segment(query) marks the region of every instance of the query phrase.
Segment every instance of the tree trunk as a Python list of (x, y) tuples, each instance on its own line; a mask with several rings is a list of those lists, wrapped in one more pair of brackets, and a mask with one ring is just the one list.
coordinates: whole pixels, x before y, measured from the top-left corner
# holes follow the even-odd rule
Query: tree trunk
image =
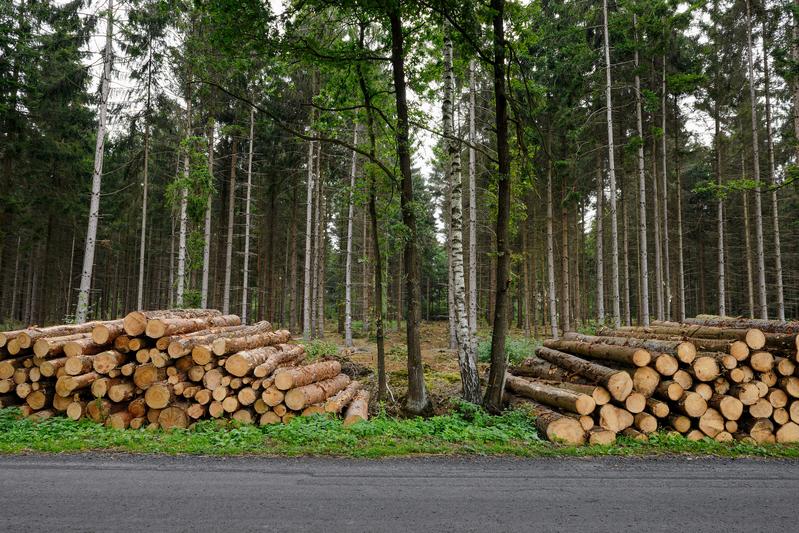
[[(345, 346), (349, 347), (353, 346), (352, 331), (352, 255), (353, 227), (354, 205), (354, 192), (356, 180), (357, 162), (357, 154), (353, 151), (352, 156), (349, 197), (348, 204), (347, 233), (346, 258), (345, 273)], [(357, 146), (358, 138), (357, 125), (356, 123), (353, 133), (353, 146)]]
[(637, 130), (639, 141), (637, 153), (637, 163), (639, 183), (639, 220), (638, 224), (639, 240), (640, 282), (640, 294), (639, 321), (645, 326), (649, 324), (649, 281), (646, 212), (646, 185), (643, 138), (642, 107), (642, 99), (640, 77), (638, 73), (639, 61), (637, 23), (637, 15), (633, 14), (636, 46), (634, 56), (634, 63), (636, 71), (635, 80), (636, 106)]
[(476, 136), (475, 118), (476, 114), (476, 93), (475, 74), (476, 64), (475, 60), (470, 60), (469, 67), (470, 84), (469, 95), (469, 223), (469, 322), (470, 334), (473, 344), (472, 352), (477, 353), (477, 331), (478, 327), (477, 316), (477, 301), (478, 297), (477, 276), (477, 204), (476, 181), (476, 151), (473, 147), (477, 141)]
[(504, 24), (505, 0), (490, 0), (493, 13), (493, 24), (495, 112), (498, 165), (497, 211), (496, 240), (497, 238), (496, 299), (491, 347), (491, 361), (486, 393), (484, 401), (486, 407), (492, 412), (501, 412), (507, 361), (505, 345), (508, 326), (508, 314), (509, 302), (508, 291), (510, 283), (509, 272), (511, 256), (508, 231), (510, 223), (511, 197), (510, 155), (508, 137), (508, 114), (505, 81), (506, 72), (505, 57), (505, 31)]
[(759, 304), (759, 315), (764, 320), (768, 318), (765, 271), (764, 248), (761, 199), (759, 149), (757, 117), (757, 104), (754, 71), (754, 67), (750, 2), (746, 0), (747, 44), (747, 52), (749, 93), (751, 105), (752, 147), (753, 175), (755, 183), (755, 200), (754, 207), (755, 237), (757, 269), (757, 288)]
[(460, 156), (459, 143), (454, 140), (453, 115), (454, 80), (453, 65), (453, 47), (449, 28), (447, 25), (444, 46), (444, 61), (445, 65), (444, 82), (443, 125), (447, 155), (446, 169), (449, 188), (451, 268), (456, 340), (464, 399), (469, 402), (479, 404), (481, 397), (476, 355), (473, 349), (474, 343), (471, 337), (467, 312), (463, 249), (462, 179), (460, 172)]
[(541, 347), (536, 350), (536, 354), (541, 358), (579, 375), (593, 382), (603, 385), (617, 401), (624, 401), (633, 390), (633, 380), (626, 372), (616, 370), (588, 361), (567, 353), (545, 347)]
[(89, 306), (99, 214), (99, 209), (103, 168), (104, 148), (106, 131), (108, 98), (110, 91), (110, 81), (112, 65), (113, 47), (113, 0), (108, 0), (108, 8), (103, 73), (101, 84), (101, 95), (95, 153), (89, 216), (80, 288), (75, 317), (76, 322), (81, 323), (87, 320), (89, 312)]
[(408, 392), (404, 408), (410, 414), (418, 415), (428, 412), (431, 408), (431, 402), (427, 394), (422, 363), (419, 331), (420, 313), (419, 301), (420, 297), (420, 269), (411, 161), (404, 56), (404, 38), (400, 11), (398, 6), (390, 9), (388, 13), (391, 29), (391, 60), (397, 112), (397, 127), (396, 131), (397, 149), (401, 174), (401, 193), (400, 198), (402, 218), (407, 234), (405, 238), (403, 256), (406, 275), (407, 299), (406, 324), (406, 342), (408, 353)]
[[(235, 220), (235, 196), (237, 183), (236, 176), (238, 153), (237, 147), (238, 145), (234, 135), (231, 135), (231, 153), (230, 176), (228, 194), (228, 206), (227, 238), (225, 256), (225, 270), (223, 294), (223, 303), (222, 310), (224, 314), (228, 314), (230, 307), (233, 244)], [(251, 109), (251, 120), (252, 118), (253, 110)]]
[[(744, 222), (745, 244), (746, 268), (748, 308), (750, 318), (755, 318), (754, 290), (752, 272), (752, 255), (750, 233), (749, 212), (748, 195), (746, 190), (742, 191), (743, 214)], [(742, 179), (745, 179), (745, 170), (742, 151)]]
[(596, 170), (597, 192), (597, 207), (595, 224), (596, 228), (596, 295), (597, 319), (600, 323), (604, 323), (605, 319), (604, 296), (604, 233), (603, 229), (604, 185), (599, 157), (598, 157)]
[[(312, 310), (311, 306), (312, 288), (313, 218), (313, 206), (315, 185), (314, 178), (314, 164), (315, 150), (314, 141), (310, 141), (307, 162), (306, 213), (305, 245), (304, 252), (304, 280), (303, 303), (303, 336), (305, 340), (310, 340), (312, 333)], [(312, 109), (310, 120), (310, 124), (313, 128), (314, 114)]]
[[(212, 196), (209, 191), (206, 206), (204, 224), (204, 235), (203, 260), (201, 286), (201, 308), (208, 308), (208, 291), (210, 266), (211, 228), (212, 209), (213, 205)], [(208, 167), (210, 184), (213, 184), (213, 165), (214, 143), (214, 136), (213, 125), (210, 125), (208, 135)]]
[(662, 122), (661, 143), (662, 173), (662, 180), (661, 189), (662, 199), (661, 203), (663, 216), (662, 220), (663, 230), (663, 254), (665, 309), (665, 317), (667, 320), (671, 319), (672, 298), (670, 264), (670, 244), (668, 214), (668, 185), (667, 162), (667, 147), (666, 136), (667, 114), (666, 57), (665, 53), (662, 57), (661, 98)]
[(613, 128), (611, 68), (609, 43), (608, 14), (607, 0), (603, 0), (604, 47), (606, 68), (606, 106), (608, 137), (608, 173), (610, 192), (611, 244), (611, 286), (613, 306), (614, 325), (619, 328), (621, 319), (620, 304), (618, 231), (616, 195), (617, 191), (615, 167)]
[(686, 316), (685, 287), (683, 233), (682, 202), (682, 177), (679, 163), (680, 161), (679, 127), (680, 121), (677, 97), (675, 94), (674, 103), (675, 122), (677, 125), (674, 130), (674, 145), (676, 192), (677, 228), (677, 236), (678, 284), (678, 292), (679, 302), (677, 319), (681, 322), (685, 320)]
[[(142, 203), (142, 215), (139, 246), (139, 265), (137, 295), (137, 309), (144, 309), (144, 291), (145, 261), (147, 246), (147, 216), (149, 177), (149, 160), (150, 128), (149, 124), (151, 104), (152, 70), (152, 56), (150, 52), (148, 66), (147, 95), (146, 99), (145, 116), (144, 150), (143, 163), (143, 180)], [(152, 47), (152, 42), (150, 42), (150, 51)]]
[(775, 269), (774, 274), (776, 283), (777, 303), (777, 319), (785, 321), (785, 308), (783, 278), (781, 246), (779, 222), (779, 207), (777, 193), (777, 178), (775, 166), (771, 121), (771, 102), (768, 45), (766, 22), (763, 21), (763, 62), (766, 123), (766, 136), (769, 165), (769, 182), (772, 187), (771, 196), (772, 223)]
[[(549, 309), (551, 332), (552, 338), (558, 339), (557, 305), (554, 257), (553, 200), (552, 187), (552, 165), (551, 156), (547, 156), (547, 267), (549, 302)], [(552, 144), (548, 143), (548, 150)]]

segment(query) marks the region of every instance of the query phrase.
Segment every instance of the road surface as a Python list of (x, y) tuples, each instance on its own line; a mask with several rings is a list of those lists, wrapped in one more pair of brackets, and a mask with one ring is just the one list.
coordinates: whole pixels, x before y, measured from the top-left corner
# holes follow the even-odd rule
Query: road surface
[(352, 531), (372, 532), (493, 531), (796, 531), (798, 522), (799, 461), (777, 461), (669, 458), (657, 459), (578, 459), (426, 458), (382, 460), (172, 457), (113, 454), (85, 454), (58, 456), (0, 456), (0, 531), (136, 531), (308, 531), (319, 532)]

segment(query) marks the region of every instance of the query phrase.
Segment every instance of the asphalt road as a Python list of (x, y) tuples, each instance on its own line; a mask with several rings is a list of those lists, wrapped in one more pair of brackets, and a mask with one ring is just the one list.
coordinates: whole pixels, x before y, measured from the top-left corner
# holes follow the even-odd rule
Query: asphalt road
[(799, 495), (799, 462), (709, 459), (579, 459), (429, 458), (369, 461), (311, 458), (303, 459), (171, 457), (90, 454), (59, 456), (0, 456), (0, 531), (170, 531), (337, 531), (390, 532), (467, 531), (797, 531), (797, 499)]

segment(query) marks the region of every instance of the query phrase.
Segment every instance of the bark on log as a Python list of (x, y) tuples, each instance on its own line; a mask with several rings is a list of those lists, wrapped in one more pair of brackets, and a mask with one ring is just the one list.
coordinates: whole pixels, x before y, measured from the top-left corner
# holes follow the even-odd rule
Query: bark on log
[(317, 382), (335, 377), (341, 373), (341, 364), (337, 361), (333, 360), (331, 361), (325, 361), (295, 368), (290, 368), (281, 370), (275, 373), (275, 377), (274, 384), (278, 389), (283, 391)]
[(293, 348), (288, 345), (280, 345), (278, 346), (267, 346), (250, 350), (238, 352), (227, 358), (225, 365), (225, 370), (232, 375), (239, 377), (245, 376), (253, 372), (256, 367), (263, 366), (264, 376), (257, 376), (262, 377), (269, 374), (276, 369), (279, 364), (287, 360), (295, 358), (303, 350), (300, 346), (298, 350)]
[(125, 316), (123, 320), (123, 326), (126, 334), (132, 337), (138, 336), (145, 333), (148, 320), (154, 319), (173, 318), (194, 318), (216, 316), (221, 316), (221, 312), (217, 310), (207, 309), (174, 309), (172, 310), (140, 311), (135, 311)]
[(157, 318), (148, 320), (145, 331), (145, 335), (152, 339), (156, 339), (166, 336), (171, 336), (178, 335), (214, 328), (236, 326), (241, 325), (241, 319), (236, 315), (222, 315), (217, 316), (190, 318)]
[(570, 445), (583, 445), (586, 441), (586, 433), (579, 422), (574, 418), (570, 417), (549, 409), (542, 405), (534, 402), (513, 396), (508, 396), (509, 402), (512, 406), (517, 407), (521, 405), (535, 417), (536, 428), (541, 435), (551, 442), (561, 442)]
[(37, 358), (44, 359), (58, 357), (64, 353), (64, 348), (66, 344), (72, 341), (84, 339), (92, 337), (90, 333), (80, 333), (59, 337), (38, 338), (33, 345), (33, 351)]
[(660, 340), (640, 339), (629, 337), (597, 336), (584, 335), (576, 333), (567, 333), (564, 337), (565, 339), (622, 346), (641, 348), (654, 352), (664, 353), (675, 356), (681, 361), (685, 363), (690, 363), (695, 358), (697, 350), (693, 343), (684, 341), (672, 341)]
[(285, 343), (289, 341), (291, 337), (289, 330), (279, 330), (274, 332), (262, 333), (243, 337), (227, 338), (219, 338), (212, 343), (212, 350), (215, 355), (219, 356), (266, 346)]
[(339, 392), (334, 396), (326, 401), (323, 407), (324, 412), (333, 413), (340, 413), (352, 400), (361, 387), (361, 383), (358, 381), (352, 381), (345, 389)]
[(536, 352), (539, 357), (576, 373), (605, 387), (614, 399), (623, 402), (633, 389), (633, 380), (627, 373), (611, 369), (579, 358), (570, 354), (540, 346)]
[(242, 325), (207, 329), (181, 335), (160, 338), (156, 343), (156, 347), (162, 350), (166, 349), (171, 358), (175, 358), (182, 357), (190, 354), (194, 347), (212, 343), (215, 339), (221, 336), (235, 336), (240, 332), (247, 334), (253, 331), (253, 328), (262, 324), (263, 332), (272, 329), (268, 322), (263, 322), (252, 326)]
[(93, 361), (93, 370), (100, 374), (107, 374), (112, 370), (123, 364), (126, 360), (126, 355), (114, 350), (108, 350), (94, 356)]
[(530, 381), (508, 374), (506, 378), (506, 384), (509, 389), (518, 395), (532, 399), (541, 404), (565, 410), (582, 415), (588, 415), (594, 411), (596, 404), (592, 397), (585, 394), (578, 393), (537, 382)]
[(101, 376), (95, 372), (89, 372), (76, 376), (65, 375), (57, 379), (55, 387), (56, 393), (62, 396), (67, 396), (77, 390), (81, 390), (85, 388), (90, 387), (93, 382)]
[(344, 374), (340, 374), (333, 378), (289, 390), (286, 394), (284, 402), (292, 410), (301, 410), (309, 405), (326, 401), (327, 399), (346, 387), (350, 382), (350, 378)]
[(651, 361), (651, 355), (649, 351), (645, 349), (599, 343), (583, 342), (576, 340), (548, 340), (544, 342), (544, 346), (551, 349), (583, 356), (591, 358), (639, 367), (647, 366)]
[(358, 422), (368, 420), (368, 410), (370, 395), (369, 390), (361, 389), (355, 395), (345, 413), (343, 425), (348, 426)]

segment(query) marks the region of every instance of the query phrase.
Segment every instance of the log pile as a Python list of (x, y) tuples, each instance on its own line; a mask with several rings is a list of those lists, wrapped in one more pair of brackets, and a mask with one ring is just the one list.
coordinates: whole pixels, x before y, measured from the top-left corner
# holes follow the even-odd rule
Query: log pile
[(524, 405), (536, 415), (539, 432), (551, 440), (558, 440), (573, 444), (611, 444), (619, 434), (645, 441), (648, 434), (660, 430), (675, 431), (691, 439), (739, 440), (756, 443), (799, 443), (799, 323), (699, 315), (682, 323), (655, 321), (648, 327), (601, 328), (595, 336), (568, 332), (560, 340), (546, 340), (533, 357), (510, 369), (506, 382), (507, 399), (512, 406)]
[(87, 418), (114, 428), (186, 428), (200, 419), (231, 418), (243, 423), (288, 423), (293, 417), (322, 413), (340, 414), (347, 424), (368, 418), (368, 392), (342, 372), (340, 362), (330, 360), (304, 364), (304, 346), (292, 344), (288, 330), (274, 330), (268, 321), (243, 326), (239, 317), (205, 309), (179, 309), (130, 313), (122, 319), (42, 328), (36, 327), (0, 333), (0, 407), (19, 406), (23, 414), (39, 420), (61, 415), (77, 420)]

